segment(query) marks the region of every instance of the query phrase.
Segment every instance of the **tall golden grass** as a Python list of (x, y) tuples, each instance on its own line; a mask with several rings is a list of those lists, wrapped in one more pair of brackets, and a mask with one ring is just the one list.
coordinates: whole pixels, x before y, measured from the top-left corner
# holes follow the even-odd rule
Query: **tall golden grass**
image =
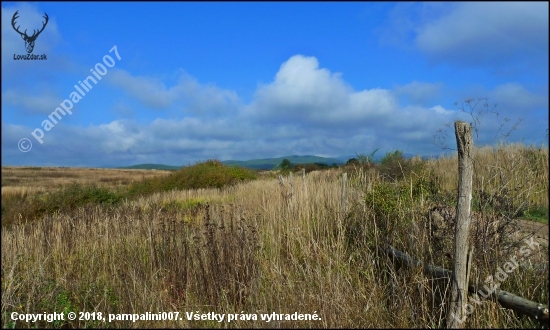
[[(36, 221), (21, 222), (2, 230), (2, 327), (110, 327), (114, 328), (171, 327), (350, 327), (354, 328), (387, 327), (444, 327), (447, 283), (425, 277), (419, 270), (401, 268), (383, 255), (379, 248), (382, 243), (388, 243), (419, 258), (438, 265), (445, 264), (444, 257), (430, 248), (431, 240), (423, 225), (427, 220), (427, 211), (435, 204), (423, 190), (414, 190), (419, 182), (437, 181), (441, 192), (453, 191), (457, 162), (447, 158), (429, 161), (421, 170), (414, 170), (398, 182), (385, 183), (376, 169), (351, 168), (309, 173), (304, 179), (296, 174), (293, 178), (293, 196), (288, 194), (274, 177), (265, 176), (257, 180), (219, 189), (203, 189), (163, 192), (124, 201), (120, 206), (88, 206), (64, 213), (49, 214)], [(529, 148), (513, 146), (508, 150), (480, 150), (476, 155), (478, 188), (494, 193), (504, 186), (514, 199), (525, 199), (532, 203), (548, 203), (548, 149), (535, 150), (534, 162), (522, 158), (531, 158)], [(181, 321), (115, 321), (111, 323), (78, 320), (56, 324), (42, 323), (32, 324), (10, 321), (9, 314), (14, 313), (70, 312), (137, 313), (180, 312)], [(548, 301), (548, 268), (542, 273), (534, 268), (523, 268), (512, 273), (500, 287), (531, 300), (543, 302)], [(466, 327), (534, 327), (538, 324), (502, 308), (495, 302), (488, 301), (476, 307), (466, 321)], [(226, 322), (204, 321), (188, 321), (184, 313), (196, 312), (255, 313), (259, 320)], [(317, 321), (261, 321), (259, 313), (316, 313), (321, 319)], [(496, 251), (493, 260), (488, 253), (476, 270), (482, 278), (492, 274), (504, 259)], [(341, 175), (345, 169), (350, 175), (346, 208), (341, 214)], [(543, 255), (548, 255), (548, 246), (540, 248)], [(515, 172), (521, 169), (526, 172), (521, 176)]]
[[(532, 146), (528, 147), (521, 144), (509, 144), (495, 147), (489, 146), (474, 149), (474, 187), (488, 191), (505, 191), (510, 198), (524, 201), (527, 205), (531, 204), (548, 205), (549, 177), (548, 148)], [(457, 155), (432, 160), (427, 163), (434, 174), (440, 178), (441, 189), (445, 191), (456, 191), (458, 186)]]

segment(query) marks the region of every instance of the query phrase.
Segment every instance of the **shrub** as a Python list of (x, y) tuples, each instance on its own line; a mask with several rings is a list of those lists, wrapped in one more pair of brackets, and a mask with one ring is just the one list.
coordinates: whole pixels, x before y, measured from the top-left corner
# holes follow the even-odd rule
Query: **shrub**
[(130, 196), (139, 195), (143, 195), (161, 191), (166, 191), (178, 189), (221, 188), (257, 178), (257, 174), (253, 171), (245, 168), (230, 166), (226, 166), (217, 160), (209, 160), (187, 167), (185, 167), (165, 177), (158, 177), (141, 181), (133, 184), (129, 187), (128, 192)]
[(420, 159), (420, 157), (415, 158), (411, 159), (404, 157), (402, 152), (398, 150), (393, 151), (395, 152), (388, 152), (385, 157), (382, 158), (379, 167), (380, 172), (384, 178), (393, 181), (401, 180), (410, 176), (412, 172), (420, 172), (424, 170), (425, 166), (425, 162)]

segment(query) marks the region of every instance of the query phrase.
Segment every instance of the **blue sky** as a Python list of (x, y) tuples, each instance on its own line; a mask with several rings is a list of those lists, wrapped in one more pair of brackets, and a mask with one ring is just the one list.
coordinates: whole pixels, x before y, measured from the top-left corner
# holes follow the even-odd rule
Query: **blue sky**
[[(548, 2), (371, 3), (291, 2), (192, 3), (178, 2), (68, 2), (2, 2), (2, 165), (67, 166), (101, 167), (153, 163), (182, 166), (206, 159), (241, 160), (298, 155), (338, 156), (398, 150), (428, 156), (445, 152), (434, 143), (434, 135), (447, 124), (472, 118), (458, 110), (464, 99), (485, 97), (500, 115), (487, 115), (479, 127), (478, 145), (499, 143), (498, 133), (510, 130), (521, 117), (521, 122), (506, 141), (540, 145), (548, 143)], [(48, 23), (36, 40), (32, 55), (47, 55), (47, 60), (14, 60), (19, 55), (27, 55), (24, 41), (10, 24), (16, 10), (19, 32), (39, 30), (48, 14)], [(451, 138), (449, 146), (454, 147), (454, 131), (447, 131)], [(86, 91), (79, 86), (92, 86)]]

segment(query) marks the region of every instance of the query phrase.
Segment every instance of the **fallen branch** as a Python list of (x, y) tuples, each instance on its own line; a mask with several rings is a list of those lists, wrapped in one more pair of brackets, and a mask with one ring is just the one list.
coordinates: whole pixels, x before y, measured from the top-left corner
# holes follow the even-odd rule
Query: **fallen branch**
[[(505, 290), (495, 289), (488, 297), (496, 301), (502, 306), (506, 308), (511, 309), (519, 313), (535, 319), (548, 329), (549, 324), (549, 310), (547, 305), (540, 304), (523, 298), (506, 291)], [(422, 267), (424, 274), (440, 279), (451, 279), (452, 271), (444, 268), (423, 263), (423, 262), (412, 258), (405, 253), (394, 248), (394, 247), (387, 245), (383, 251), (389, 256), (399, 260), (405, 265), (409, 267)], [(468, 292), (473, 293), (479, 292), (479, 289), (473, 285), (468, 285)]]

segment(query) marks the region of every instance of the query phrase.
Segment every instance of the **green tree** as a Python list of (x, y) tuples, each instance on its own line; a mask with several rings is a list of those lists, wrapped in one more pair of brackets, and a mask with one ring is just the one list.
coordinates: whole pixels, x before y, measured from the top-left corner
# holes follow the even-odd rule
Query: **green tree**
[(293, 167), (292, 166), (291, 162), (287, 159), (286, 158), (279, 164), (281, 165), (279, 165), (282, 170), (289, 170)]

